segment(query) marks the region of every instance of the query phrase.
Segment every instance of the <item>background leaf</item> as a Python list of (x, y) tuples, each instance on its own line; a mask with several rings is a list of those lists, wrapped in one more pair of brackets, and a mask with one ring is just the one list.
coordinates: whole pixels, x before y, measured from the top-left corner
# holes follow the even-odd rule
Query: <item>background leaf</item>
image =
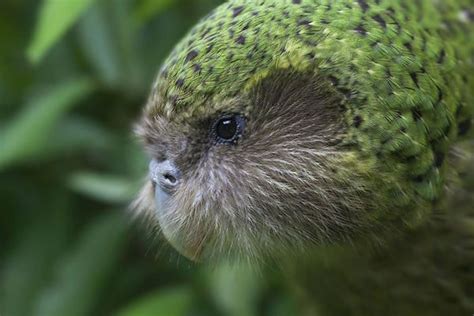
[(154, 16), (161, 13), (177, 1), (173, 0), (142, 0), (138, 2), (133, 14), (133, 18), (136, 24), (141, 26)]
[(27, 51), (27, 55), (31, 63), (38, 63), (46, 53), (51, 46), (55, 44), (61, 37), (79, 18), (91, 4), (95, 0), (44, 0), (39, 13), (37, 25), (32, 41)]
[(87, 172), (82, 172), (74, 174), (70, 178), (69, 183), (72, 189), (91, 198), (98, 199), (96, 200), (112, 203), (123, 203), (131, 201), (131, 200), (138, 190), (141, 183), (133, 183), (127, 178), (111, 175), (106, 175)]
[(258, 315), (258, 311), (254, 308), (257, 306), (257, 301), (262, 291), (263, 279), (257, 272), (248, 267), (231, 265), (230, 263), (225, 264), (223, 263), (210, 273), (211, 279), (210, 278), (211, 293), (214, 297), (220, 308), (226, 315), (236, 316), (243, 315), (251, 316)]
[(126, 229), (125, 219), (121, 212), (113, 212), (97, 219), (84, 229), (75, 247), (56, 263), (57, 267), (57, 276), (49, 288), (43, 292), (33, 315), (42, 316), (76, 316), (93, 314), (95, 303), (100, 300), (101, 292), (106, 286), (114, 271), (118, 271), (119, 260), (122, 255)]
[(159, 290), (146, 295), (138, 300), (118, 313), (117, 316), (154, 316), (158, 315), (175, 316), (185, 316), (190, 309), (193, 298), (192, 292), (190, 288), (184, 286), (170, 289)]
[(90, 119), (79, 116), (66, 116), (60, 121), (56, 125), (47, 142), (43, 144), (42, 150), (34, 155), (34, 161), (46, 161), (63, 156), (74, 156), (89, 151), (95, 152), (105, 150), (117, 142), (117, 138), (111, 131), (104, 128), (95, 122), (91, 121)]
[(54, 87), (44, 95), (30, 102), (26, 107), (10, 124), (3, 132), (0, 136), (0, 170), (10, 164), (26, 158), (31, 155), (40, 150), (43, 145), (47, 140), (54, 125), (72, 106), (76, 105), (79, 100), (92, 92), (94, 88), (93, 82), (87, 78), (82, 78), (78, 79), (73, 79)]
[(63, 212), (60, 204), (57, 208), (51, 208), (49, 214), (43, 214), (43, 218), (34, 221), (24, 228), (15, 241), (15, 245), (8, 258), (5, 262), (0, 274), (0, 291), (1, 297), (0, 311), (2, 315), (12, 315), (16, 316), (23, 315), (27, 316), (32, 315), (34, 308), (33, 303), (39, 294), (45, 287), (51, 274), (51, 267), (67, 245), (67, 241), (70, 236), (71, 219), (70, 214)]
[(104, 9), (104, 5), (98, 3), (91, 6), (86, 16), (79, 22), (78, 27), (79, 43), (85, 56), (92, 66), (103, 83), (110, 87), (115, 87), (119, 85), (123, 75), (123, 70), (120, 64), (120, 51), (117, 45), (116, 35), (114, 32), (114, 26), (107, 17), (107, 10)]

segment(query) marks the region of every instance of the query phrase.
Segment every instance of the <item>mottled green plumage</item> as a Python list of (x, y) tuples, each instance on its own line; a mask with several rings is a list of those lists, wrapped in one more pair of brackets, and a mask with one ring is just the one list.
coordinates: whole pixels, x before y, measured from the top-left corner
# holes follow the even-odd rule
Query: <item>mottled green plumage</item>
[(404, 216), (408, 222), (416, 223), (440, 196), (445, 178), (445, 158), (450, 146), (469, 126), (474, 104), (473, 58), (474, 50), (474, 27), (472, 21), (472, 1), (318, 1), (314, 0), (290, 1), (240, 1), (225, 3), (202, 20), (176, 48), (164, 65), (153, 97), (167, 100), (160, 112), (180, 113), (180, 117), (198, 116), (200, 112), (210, 111), (209, 99), (213, 99), (214, 111), (225, 103), (219, 101), (251, 89), (258, 81), (279, 69), (291, 68), (302, 72), (313, 71), (336, 87), (343, 97), (348, 129), (345, 142), (351, 149), (342, 163), (350, 165), (369, 177), (377, 176), (397, 184), (385, 188), (386, 209), (376, 216)]
[[(459, 311), (466, 311), (473, 306), (474, 280), (471, 262), (474, 258), (473, 207), (456, 205), (452, 196), (448, 197), (449, 186), (468, 203), (474, 202), (459, 187), (456, 153), (456, 145), (469, 134), (474, 106), (474, 0), (364, 0), (344, 1), (310, 0), (235, 0), (223, 4), (202, 20), (178, 45), (164, 64), (154, 87), (147, 109), (147, 116), (158, 114), (171, 122), (210, 117), (214, 113), (229, 112), (229, 102), (253, 90), (263, 80), (283, 70), (295, 73), (315, 75), (327, 89), (338, 97), (343, 114), (344, 132), (337, 147), (339, 155), (334, 155), (329, 163), (334, 172), (335, 183), (350, 183), (355, 192), (362, 191), (360, 208), (365, 207), (365, 221), (370, 224), (359, 234), (382, 239), (389, 246), (378, 257), (364, 256), (372, 250), (354, 251), (344, 247), (341, 254), (331, 249), (313, 262), (314, 276), (302, 279), (310, 284), (305, 286), (318, 295), (321, 310), (329, 314), (342, 315), (350, 311), (358, 315), (380, 315), (380, 306), (386, 306), (394, 299), (406, 300), (418, 279), (422, 284), (422, 302), (408, 302), (393, 311), (393, 315), (435, 315), (460, 305)], [(395, 284), (373, 304), (357, 296), (365, 282), (372, 291), (379, 291), (398, 279), (409, 286)], [(462, 161), (472, 166), (473, 160), (468, 157), (473, 148), (468, 146)], [(260, 104), (251, 104), (237, 110), (245, 114)], [(413, 229), (398, 240), (395, 236), (406, 228)], [(417, 264), (417, 253), (411, 246), (418, 247), (423, 264)], [(333, 300), (346, 299), (340, 306), (330, 306)], [(318, 287), (318, 280), (332, 287), (326, 290)], [(439, 256), (453, 256), (453, 260), (443, 263)], [(346, 269), (348, 260), (354, 262), (353, 269)], [(321, 261), (325, 255), (328, 259), (329, 269)], [(432, 244), (436, 238), (440, 238), (438, 246)], [(438, 300), (440, 310), (430, 298)], [(378, 236), (383, 231), (389, 238)], [(332, 270), (334, 277), (325, 277)]]

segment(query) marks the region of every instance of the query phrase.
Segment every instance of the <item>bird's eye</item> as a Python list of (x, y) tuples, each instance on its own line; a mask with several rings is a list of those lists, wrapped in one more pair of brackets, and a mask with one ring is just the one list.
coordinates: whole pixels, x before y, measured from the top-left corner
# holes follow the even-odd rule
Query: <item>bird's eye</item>
[(213, 128), (213, 132), (215, 139), (218, 143), (236, 143), (237, 141), (242, 135), (245, 124), (245, 119), (240, 115), (225, 115), (217, 120), (214, 124)]

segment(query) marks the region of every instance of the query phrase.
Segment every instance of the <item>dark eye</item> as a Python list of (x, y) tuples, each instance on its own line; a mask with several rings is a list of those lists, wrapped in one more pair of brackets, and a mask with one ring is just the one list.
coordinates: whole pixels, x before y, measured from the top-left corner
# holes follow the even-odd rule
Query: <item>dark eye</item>
[(235, 143), (242, 135), (245, 124), (245, 119), (240, 115), (227, 115), (218, 119), (214, 124), (213, 129), (213, 133), (217, 142), (220, 143)]

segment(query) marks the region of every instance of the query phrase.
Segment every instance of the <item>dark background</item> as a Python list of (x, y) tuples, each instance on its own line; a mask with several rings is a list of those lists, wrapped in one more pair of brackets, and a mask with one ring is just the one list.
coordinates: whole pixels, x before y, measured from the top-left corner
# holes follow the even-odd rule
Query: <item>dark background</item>
[(222, 1), (215, 0), (0, 0), (0, 316), (38, 315), (55, 316), (94, 315), (146, 316), (151, 315), (290, 315), (291, 301), (253, 272), (231, 268), (224, 264), (212, 268), (196, 265), (179, 256), (161, 240), (156, 240), (139, 224), (133, 223), (127, 209), (147, 173), (147, 161), (131, 131), (134, 122), (138, 118), (159, 65), (174, 45), (198, 19)]

